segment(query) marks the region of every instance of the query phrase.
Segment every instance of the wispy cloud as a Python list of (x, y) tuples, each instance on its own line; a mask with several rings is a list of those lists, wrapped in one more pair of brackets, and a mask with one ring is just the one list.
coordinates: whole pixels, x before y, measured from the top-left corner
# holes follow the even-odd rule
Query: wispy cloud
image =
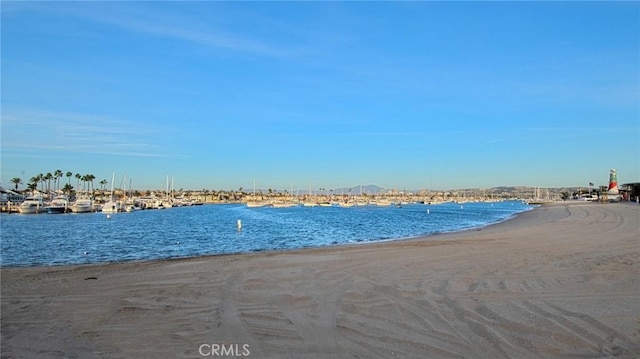
[(233, 31), (213, 21), (203, 21), (206, 15), (181, 13), (178, 8), (171, 8), (170, 2), (159, 5), (150, 6), (149, 4), (133, 2), (110, 2), (106, 4), (90, 2), (82, 4), (63, 5), (52, 7), (47, 7), (45, 11), (54, 11), (66, 16), (72, 16), (113, 26), (124, 30), (183, 41), (210, 48), (232, 51), (270, 57), (280, 57), (290, 54), (289, 50), (281, 46)]
[(492, 139), (494, 140), (490, 140), (485, 143), (485, 145), (487, 145), (503, 142), (505, 141), (502, 139)]
[(157, 22), (136, 19), (118, 18), (107, 18), (103, 21), (125, 28), (149, 34), (169, 37), (210, 47), (269, 56), (283, 56), (285, 52), (264, 43), (250, 39), (244, 38), (236, 34), (219, 30), (213, 30), (207, 31), (190, 28), (181, 24), (161, 24)]
[(44, 151), (86, 153), (133, 157), (171, 157), (158, 142), (161, 132), (166, 131), (160, 128), (112, 118), (107, 116), (36, 110), (2, 110), (2, 130), (3, 134), (2, 149), (13, 151)]

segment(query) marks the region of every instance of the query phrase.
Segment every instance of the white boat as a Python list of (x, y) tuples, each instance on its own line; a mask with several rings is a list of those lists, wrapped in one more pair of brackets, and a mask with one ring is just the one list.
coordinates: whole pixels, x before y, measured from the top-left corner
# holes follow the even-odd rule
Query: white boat
[(47, 212), (50, 214), (58, 214), (65, 213), (69, 207), (69, 203), (66, 197), (62, 196), (59, 196), (54, 199), (50, 202), (49, 206), (46, 207)]
[(253, 201), (249, 201), (245, 202), (247, 207), (250, 208), (258, 208), (265, 207), (271, 204), (265, 201), (257, 201), (256, 198), (256, 182), (254, 178), (253, 185)]
[(247, 207), (250, 208), (258, 208), (263, 207), (272, 206), (272, 204), (265, 202), (255, 202), (251, 201), (253, 202), (246, 202)]
[(115, 172), (113, 172), (112, 176), (110, 201), (106, 202), (102, 207), (102, 212), (105, 213), (115, 213), (119, 212), (121, 208), (121, 204), (119, 201), (115, 201), (114, 198), (113, 188), (115, 179)]
[(83, 213), (92, 212), (93, 210), (93, 204), (92, 200), (88, 199), (79, 199), (72, 205), (71, 206), (71, 211), (74, 213)]
[(182, 196), (176, 196), (178, 197), (174, 197), (173, 202), (174, 205), (178, 207), (189, 206), (193, 205), (192, 204), (190, 200), (185, 198)]
[(127, 197), (126, 192), (126, 187), (125, 190), (125, 199), (121, 200), (121, 204), (120, 211), (127, 212), (132, 212), (143, 209), (142, 208), (139, 200), (137, 200), (133, 197), (132, 186), (132, 179), (129, 179), (129, 193)]
[(288, 208), (298, 206), (298, 203), (292, 202), (275, 202), (271, 205), (275, 208)]
[(371, 202), (378, 206), (391, 206), (391, 202), (389, 200), (383, 199), (381, 199), (374, 202)]
[(118, 201), (110, 201), (102, 205), (102, 212), (105, 213), (116, 213), (120, 211), (121, 209), (121, 203)]
[(32, 197), (28, 197), (19, 205), (18, 209), (19, 213), (24, 214), (28, 214), (41, 213), (46, 211), (41, 197), (36, 198)]
[(132, 212), (136, 211), (144, 209), (143, 208), (142, 202), (138, 200), (133, 200), (129, 201), (126, 201), (126, 202), (122, 204), (122, 210), (126, 212)]

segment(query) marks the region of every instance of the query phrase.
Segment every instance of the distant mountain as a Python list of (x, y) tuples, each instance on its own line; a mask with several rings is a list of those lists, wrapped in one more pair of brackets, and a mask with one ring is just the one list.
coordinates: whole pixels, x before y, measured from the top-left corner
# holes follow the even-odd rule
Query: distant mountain
[(527, 190), (531, 188), (532, 187), (522, 186), (497, 186), (499, 187), (494, 187), (490, 188), (491, 190), (496, 191), (500, 191), (509, 192)]
[[(328, 194), (332, 193), (334, 195), (347, 194), (356, 195), (361, 193), (366, 194), (374, 195), (381, 194), (385, 193), (385, 188), (375, 185), (371, 184), (369, 185), (357, 185), (350, 188), (346, 187), (340, 188), (328, 188), (324, 189), (312, 188), (310, 193), (313, 195), (321, 195)], [(308, 189), (301, 188), (293, 192), (296, 194), (305, 195), (309, 193)], [(267, 194), (269, 190), (267, 189), (256, 188), (256, 193)], [(242, 189), (246, 193), (252, 193), (254, 189)], [(278, 192), (283, 192), (283, 190), (278, 190), (274, 189), (271, 191)]]
[[(333, 189), (333, 194), (349, 194), (354, 195), (362, 193), (365, 194), (381, 194), (385, 192), (385, 189), (379, 186), (370, 184), (368, 185), (357, 185), (350, 188), (341, 188)], [(322, 193), (325, 191), (315, 191), (318, 193)]]

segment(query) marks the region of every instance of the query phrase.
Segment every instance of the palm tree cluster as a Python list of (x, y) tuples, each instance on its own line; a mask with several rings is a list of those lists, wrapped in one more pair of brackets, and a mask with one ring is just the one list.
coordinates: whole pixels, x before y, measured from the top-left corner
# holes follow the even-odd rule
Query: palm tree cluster
[[(52, 172), (38, 174), (30, 179), (27, 185), (27, 189), (32, 191), (37, 190), (40, 186), (40, 191), (45, 192), (50, 194), (53, 191), (61, 191), (70, 195), (75, 188), (71, 184), (71, 178), (75, 176), (77, 180), (76, 192), (80, 191), (93, 193), (94, 189), (93, 182), (96, 178), (93, 174), (89, 174), (81, 175), (80, 173), (66, 172), (66, 173), (59, 169)], [(15, 184), (15, 189), (18, 190), (18, 186), (23, 183), (22, 179), (16, 177), (11, 179), (11, 183)], [(67, 184), (62, 185), (61, 181), (62, 177), (67, 177)], [(103, 187), (108, 181), (103, 180), (99, 182)], [(80, 182), (82, 182), (82, 186), (81, 188)]]

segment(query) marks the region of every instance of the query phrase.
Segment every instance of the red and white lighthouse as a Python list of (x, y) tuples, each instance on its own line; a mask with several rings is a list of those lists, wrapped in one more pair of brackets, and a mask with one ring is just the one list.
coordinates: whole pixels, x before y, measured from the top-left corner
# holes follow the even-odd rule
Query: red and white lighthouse
[(610, 172), (610, 176), (608, 189), (607, 193), (610, 194), (615, 195), (619, 194), (618, 186), (617, 181), (617, 173), (615, 169), (611, 169)]

